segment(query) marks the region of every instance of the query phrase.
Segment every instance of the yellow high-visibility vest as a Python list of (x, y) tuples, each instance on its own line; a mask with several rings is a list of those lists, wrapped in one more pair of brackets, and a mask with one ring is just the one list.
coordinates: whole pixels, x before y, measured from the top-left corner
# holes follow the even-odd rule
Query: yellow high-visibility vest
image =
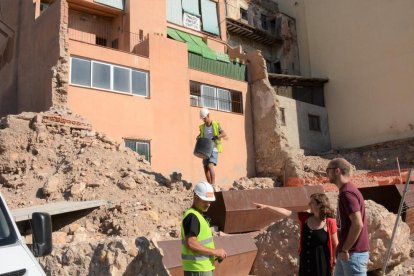
[[(206, 271), (211, 271), (215, 269), (214, 262), (214, 257), (210, 256), (200, 255), (190, 250), (187, 245), (183, 227), (181, 224), (181, 235), (182, 243), (181, 247), (183, 270), (186, 271), (197, 271), (201, 272)], [(198, 219), (200, 224), (200, 231), (196, 238), (198, 242), (199, 242), (206, 247), (215, 249), (212, 232), (209, 224), (202, 215), (195, 208), (190, 208), (184, 213), (183, 219), (189, 215), (190, 213), (195, 215)]]
[[(216, 136), (220, 135), (219, 129), (220, 127), (218, 122), (214, 121), (212, 123), (213, 131), (213, 135)], [(218, 152), (221, 153), (222, 151), (222, 145), (221, 138), (219, 138), (214, 141), (216, 145)], [(200, 131), (200, 136), (201, 138), (205, 138), (204, 135), (204, 130), (205, 124), (201, 124), (199, 127)]]

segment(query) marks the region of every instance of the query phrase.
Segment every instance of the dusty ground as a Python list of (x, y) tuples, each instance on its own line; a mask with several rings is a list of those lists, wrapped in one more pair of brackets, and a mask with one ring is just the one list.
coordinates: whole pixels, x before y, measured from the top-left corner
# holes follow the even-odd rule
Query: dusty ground
[[(159, 240), (179, 237), (179, 225), (183, 211), (190, 206), (192, 198), (191, 184), (177, 176), (164, 176), (152, 170), (148, 163), (140, 156), (109, 138), (105, 134), (94, 131), (84, 119), (67, 111), (59, 111), (42, 114), (28, 113), (2, 118), (0, 122), (0, 190), (7, 200), (12, 209), (63, 200), (82, 200), (105, 199), (111, 202), (110, 206), (102, 207), (77, 221), (58, 230), (54, 235), (55, 249), (51, 256), (40, 261), (50, 275), (117, 275), (114, 271), (122, 271), (129, 260), (137, 260), (138, 252), (132, 252), (136, 238), (142, 236)], [(326, 183), (324, 171), (331, 158), (341, 155), (365, 169), (368, 162), (373, 168), (378, 169), (378, 164), (385, 164), (382, 159), (374, 157), (364, 162), (360, 162), (361, 154), (353, 152), (339, 154), (331, 152), (322, 156), (296, 156), (303, 166), (303, 174), (308, 184), (317, 184)], [(242, 178), (234, 182), (233, 189), (268, 188), (282, 184), (280, 179), (262, 178)], [(108, 256), (116, 256), (98, 259), (108, 267), (104, 273), (91, 265), (95, 255), (103, 252)], [(58, 122), (43, 119), (49, 117), (64, 118)], [(363, 177), (369, 170), (360, 170), (355, 173)], [(85, 264), (76, 266), (76, 257), (79, 263), (84, 257)], [(122, 254), (117, 251), (120, 244), (123, 249)], [(75, 261), (72, 265), (68, 260)]]

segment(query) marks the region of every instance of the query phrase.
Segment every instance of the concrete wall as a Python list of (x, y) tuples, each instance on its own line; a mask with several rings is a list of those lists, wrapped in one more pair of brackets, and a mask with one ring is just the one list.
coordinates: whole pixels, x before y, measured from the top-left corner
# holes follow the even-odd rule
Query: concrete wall
[[(282, 96), (276, 96), (280, 104), (279, 107), (284, 109), (286, 124), (281, 126), (288, 140), (291, 147), (304, 149), (307, 152), (323, 152), (331, 149), (328, 121), (328, 116), (326, 108), (306, 103)], [(309, 130), (309, 123), (308, 116), (309, 114), (319, 116), (321, 131)]]
[[(329, 78), (329, 82), (325, 87), (326, 103), (329, 116), (329, 122), (333, 147), (338, 148), (349, 148), (414, 136), (414, 118), (412, 78), (414, 74), (414, 18), (413, 14), (414, 6), (414, 1), (408, 0), (391, 1), (385, 0), (374, 0), (360, 1), (356, 0), (344, 1), (314, 0), (305, 2), (307, 32), (312, 76)], [(298, 6), (304, 5), (300, 0)]]

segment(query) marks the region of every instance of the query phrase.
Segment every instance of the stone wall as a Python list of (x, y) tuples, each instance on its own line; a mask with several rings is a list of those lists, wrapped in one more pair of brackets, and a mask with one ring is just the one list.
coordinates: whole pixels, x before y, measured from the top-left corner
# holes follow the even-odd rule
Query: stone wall
[(259, 51), (247, 54), (251, 83), (252, 108), (254, 131), (254, 144), (256, 160), (256, 170), (257, 176), (289, 177), (293, 176), (297, 176), (299, 165), (295, 159), (294, 155), (297, 150), (293, 149), (290, 145), (285, 132), (281, 127), (280, 114), (280, 103), (274, 90), (268, 80), (263, 57)]

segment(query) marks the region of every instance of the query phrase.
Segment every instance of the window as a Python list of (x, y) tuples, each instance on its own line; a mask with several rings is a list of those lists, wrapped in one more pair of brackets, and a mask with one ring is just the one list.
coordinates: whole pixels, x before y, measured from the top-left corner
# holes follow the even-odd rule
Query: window
[(263, 15), (262, 13), (261, 18), (261, 23), (262, 29), (267, 30), (268, 28), (267, 19), (266, 15)]
[(277, 20), (273, 19), (271, 20), (270, 21), (270, 28), (271, 34), (276, 35), (276, 21)]
[(92, 62), (93, 66), (92, 67), (92, 86), (97, 88), (101, 88), (110, 90), (111, 88), (111, 66), (108, 64), (100, 63), (96, 62)]
[(210, 109), (215, 109), (223, 111), (238, 113), (243, 114), (242, 103), (242, 93), (240, 92), (211, 86), (198, 83), (199, 82), (190, 81), (190, 102), (191, 106), (195, 106), (206, 107)]
[(198, 30), (199, 32), (200, 30), (219, 36), (220, 34), (218, 17), (217, 6), (216, 1), (208, 0), (167, 0), (166, 8), (167, 16), (167, 21), (176, 24)]
[(107, 39), (100, 37), (96, 36), (95, 43), (96, 45), (100, 45), (106, 47), (107, 45)]
[(321, 131), (320, 124), (320, 117), (316, 115), (314, 115), (308, 114), (309, 122), (309, 130), (318, 131), (320, 132)]
[(146, 140), (141, 140), (125, 139), (125, 146), (131, 149), (141, 155), (145, 157), (145, 161), (146, 160), (149, 162), (151, 162), (150, 146), (150, 141)]
[(247, 10), (242, 8), (240, 8), (240, 19), (243, 20), (248, 21), (248, 19)]
[(148, 81), (148, 73), (143, 71), (134, 70), (129, 68), (96, 61), (79, 58), (71, 57), (70, 84), (107, 90), (112, 91), (147, 97), (149, 96)]
[(132, 92), (134, 95), (147, 96), (148, 96), (148, 74), (145, 72), (138, 71), (132, 70)]
[(128, 93), (130, 90), (130, 72), (131, 71), (126, 68), (114, 66), (113, 69), (113, 73), (114, 85), (113, 89), (117, 91), (124, 92)]
[(90, 86), (91, 84), (91, 62), (88, 60), (80, 59), (76, 58), (72, 58), (71, 61), (71, 83), (72, 83), (84, 86)]
[(324, 107), (325, 105), (324, 96), (324, 92), (323, 87), (314, 86), (310, 87), (306, 86), (293, 86), (292, 91), (292, 98), (299, 101), (305, 102), (311, 104), (320, 106)]
[(280, 117), (281, 125), (286, 126), (285, 112), (285, 108), (280, 108)]

